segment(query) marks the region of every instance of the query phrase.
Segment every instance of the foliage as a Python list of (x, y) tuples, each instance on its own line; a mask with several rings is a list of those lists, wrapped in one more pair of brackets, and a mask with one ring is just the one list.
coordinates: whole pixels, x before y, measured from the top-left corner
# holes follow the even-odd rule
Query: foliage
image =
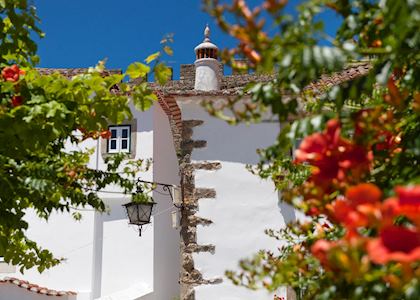
[[(27, 0), (2, 0), (0, 4), (0, 68), (1, 72), (0, 89), (0, 249), (5, 261), (20, 266), (21, 271), (36, 266), (42, 271), (59, 263), (60, 259), (54, 257), (52, 253), (38, 245), (27, 236), (28, 224), (25, 217), (28, 211), (32, 210), (41, 218), (47, 220), (53, 212), (70, 212), (72, 208), (90, 206), (100, 211), (104, 211), (106, 207), (96, 192), (103, 190), (107, 185), (114, 184), (121, 186), (122, 190), (128, 193), (133, 192), (135, 176), (149, 166), (141, 161), (127, 163), (122, 156), (116, 155), (107, 159), (108, 167), (107, 172), (86, 167), (92, 150), (74, 150), (79, 143), (89, 138), (97, 139), (110, 137), (110, 133), (106, 129), (109, 124), (117, 124), (132, 117), (128, 102), (132, 100), (137, 109), (146, 110), (158, 99), (144, 80), (147, 75), (153, 73), (160, 78), (162, 84), (167, 78), (167, 68), (160, 62), (150, 65), (152, 59), (148, 59), (146, 64), (136, 62), (129, 66), (126, 73), (110, 74), (105, 68), (103, 62), (81, 74), (68, 78), (58, 73), (46, 75), (40, 73), (34, 68), (39, 59), (36, 55), (37, 45), (32, 39), (33, 35), (44, 35), (39, 28), (35, 7)], [(144, 81), (136, 85), (122, 81), (126, 75), (133, 80)], [(118, 172), (123, 164), (123, 173)], [(75, 213), (74, 217), (78, 219), (80, 214)], [(169, 46), (165, 42), (166, 52)]]
[(139, 203), (154, 203), (153, 199), (150, 195), (152, 191), (156, 188), (156, 184), (144, 183), (140, 185), (140, 183), (137, 183), (137, 187), (136, 192), (132, 194), (132, 202)]
[[(225, 103), (224, 107), (214, 107), (207, 102), (209, 112), (234, 124), (240, 122), (257, 122), (270, 111), (273, 119), (281, 123), (281, 131), (273, 146), (259, 151), (262, 161), (249, 169), (263, 178), (271, 179), (282, 193), (282, 199), (303, 212), (306, 218), (289, 224), (285, 230), (268, 232), (280, 241), (279, 254), (263, 250), (253, 258), (240, 261), (242, 272), (226, 272), (234, 283), (252, 288), (265, 288), (272, 291), (283, 285), (290, 285), (299, 291), (299, 296), (305, 299), (418, 299), (420, 294), (420, 230), (419, 226), (420, 140), (420, 95), (419, 90), (420, 2), (415, 0), (392, 1), (350, 0), (304, 0), (291, 14), (291, 4), (284, 0), (264, 0), (259, 6), (251, 7), (243, 0), (234, 0), (229, 3), (213, 0), (204, 0), (205, 6), (223, 30), (238, 40), (238, 48), (224, 51), (223, 58), (235, 68), (237, 55), (248, 59), (248, 68), (257, 73), (271, 74), (273, 80), (267, 83), (253, 83), (244, 92), (245, 99), (240, 98)], [(321, 75), (341, 71), (347, 67), (360, 65), (360, 61), (369, 65), (369, 73), (338, 85), (324, 84), (320, 81)], [(342, 22), (334, 37), (326, 35), (322, 19), (326, 12), (335, 13)], [(290, 156), (290, 149), (295, 148), (294, 155)]]

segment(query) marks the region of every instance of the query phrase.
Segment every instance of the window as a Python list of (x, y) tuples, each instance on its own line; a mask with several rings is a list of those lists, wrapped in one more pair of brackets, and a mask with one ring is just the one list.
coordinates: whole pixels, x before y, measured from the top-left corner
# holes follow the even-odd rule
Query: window
[[(137, 122), (136, 118), (131, 120), (126, 120), (120, 125), (109, 124), (108, 129), (110, 132), (110, 139), (102, 138), (100, 140), (100, 149), (102, 158), (104, 159), (108, 156), (117, 153), (127, 153), (130, 160), (131, 159), (135, 159), (137, 146), (136, 147), (137, 135)], [(122, 129), (128, 130), (128, 132)]]
[(108, 141), (108, 153), (130, 153), (131, 137), (131, 126), (129, 125), (126, 125), (122, 126), (110, 126), (109, 129), (110, 133), (111, 131), (111, 136)]

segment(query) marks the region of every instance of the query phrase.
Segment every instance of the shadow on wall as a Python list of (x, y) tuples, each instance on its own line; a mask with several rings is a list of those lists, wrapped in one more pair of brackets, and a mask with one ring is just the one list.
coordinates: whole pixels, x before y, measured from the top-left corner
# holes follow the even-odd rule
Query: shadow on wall
[(124, 199), (124, 201), (112, 199), (111, 201), (107, 201), (107, 205), (110, 210), (110, 214), (104, 213), (100, 215), (103, 222), (107, 222), (112, 221), (126, 219), (128, 224), (128, 218), (126, 214), (125, 208), (123, 206), (124, 203), (130, 202), (131, 199)]
[(287, 224), (296, 220), (296, 215), (295, 210), (292, 206), (285, 202), (280, 199), (278, 203), (278, 206), (280, 210), (280, 212), (283, 217), (285, 224)]
[(278, 191), (278, 196), (279, 202), (278, 200), (278, 205), (280, 212), (283, 217), (285, 224), (287, 224), (289, 223), (297, 220), (296, 211), (291, 205), (287, 203), (282, 200), (282, 196), (281, 191)]

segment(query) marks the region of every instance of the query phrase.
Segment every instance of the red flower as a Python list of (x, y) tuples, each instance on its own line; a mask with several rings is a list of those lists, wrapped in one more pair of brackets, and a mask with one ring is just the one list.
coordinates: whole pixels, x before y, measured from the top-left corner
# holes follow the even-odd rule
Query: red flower
[(381, 230), (379, 238), (369, 241), (367, 245), (367, 251), (369, 256), (372, 261), (378, 264), (384, 264), (390, 261), (401, 262), (406, 263), (420, 260), (420, 233), (416, 230), (394, 226), (390, 226)]
[(12, 82), (15, 82), (19, 80), (19, 76), (25, 74), (25, 72), (24, 70), (20, 70), (18, 66), (16, 64), (9, 67), (5, 67), (2, 71), (2, 76), (4, 80)]
[(344, 200), (338, 200), (333, 203), (333, 218), (351, 228), (355, 228), (365, 226), (368, 224), (368, 219), (365, 215), (361, 213), (356, 210)]
[(379, 215), (380, 201), (382, 194), (379, 188), (372, 184), (364, 183), (348, 188), (345, 199), (340, 199), (334, 202), (332, 206), (332, 217), (350, 228), (350, 229), (369, 225), (369, 220), (374, 218)]
[(351, 206), (355, 208), (359, 205), (366, 204), (375, 204), (379, 202), (381, 198), (382, 194), (381, 190), (375, 185), (370, 183), (364, 183), (351, 187), (347, 190), (346, 197), (351, 205)]
[(399, 196), (397, 213), (404, 215), (414, 222), (420, 226), (420, 185), (409, 187), (396, 187), (396, 191), (398, 196)]
[(391, 132), (387, 131), (381, 131), (383, 132), (379, 132), (376, 138), (378, 138), (378, 143), (375, 144), (375, 148), (377, 151), (381, 151), (393, 149), (399, 144), (400, 138), (393, 135)]
[(310, 216), (316, 216), (320, 214), (320, 212), (318, 208), (313, 206), (311, 207), (310, 207), (307, 213)]
[(328, 142), (324, 135), (320, 133), (314, 133), (304, 139), (301, 143), (299, 148), (295, 152), (296, 162), (314, 161), (318, 161), (322, 158), (322, 154), (327, 150)]
[(399, 197), (399, 201), (400, 205), (407, 205), (420, 206), (420, 185), (416, 185), (418, 186), (401, 187), (403, 186), (396, 187), (396, 191)]
[(347, 179), (353, 180), (358, 178), (370, 168), (372, 159), (371, 154), (362, 147), (354, 144), (340, 136), (341, 128), (338, 120), (334, 119), (328, 121), (326, 130), (322, 133), (315, 133), (305, 138), (302, 142), (299, 148), (295, 153), (297, 163), (307, 162), (314, 167), (311, 179), (316, 184), (322, 186), (324, 190), (328, 188), (333, 180), (345, 181)]
[(14, 108), (15, 107), (19, 106), (23, 104), (23, 98), (20, 96), (13, 96), (11, 100), (11, 104)]
[(399, 152), (402, 149), (397, 147), (401, 141), (401, 137), (398, 133), (398, 126), (395, 126), (394, 117), (392, 111), (384, 111), (379, 107), (375, 109), (372, 108), (359, 110), (355, 115), (355, 129), (354, 134), (355, 140), (367, 145), (372, 145), (372, 149), (379, 151)]
[(101, 131), (100, 136), (104, 139), (110, 139), (112, 134), (111, 133), (109, 130), (103, 130), (105, 131)]
[(387, 199), (384, 203), (382, 207), (382, 211), (383, 221), (384, 225), (392, 224), (396, 216), (404, 215), (419, 226), (420, 226), (420, 185), (415, 186), (404, 187), (400, 186), (395, 188), (398, 197), (394, 197)]
[(328, 257), (328, 252), (337, 244), (334, 242), (330, 242), (326, 240), (318, 240), (312, 245), (311, 250), (312, 254), (320, 261), (323, 266), (329, 266)]

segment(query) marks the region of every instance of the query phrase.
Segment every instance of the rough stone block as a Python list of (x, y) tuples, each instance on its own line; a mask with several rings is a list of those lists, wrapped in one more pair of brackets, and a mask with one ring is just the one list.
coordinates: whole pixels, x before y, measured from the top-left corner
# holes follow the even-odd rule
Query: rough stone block
[(195, 169), (206, 170), (210, 170), (208, 171), (215, 170), (221, 169), (222, 166), (220, 162), (209, 162), (205, 161), (203, 162), (197, 162), (192, 164)]
[(196, 199), (209, 198), (215, 198), (216, 196), (216, 192), (214, 189), (208, 188), (196, 188), (195, 191), (195, 195)]
[(205, 122), (202, 120), (185, 120), (181, 123), (183, 123), (183, 127), (194, 127), (202, 125)]

